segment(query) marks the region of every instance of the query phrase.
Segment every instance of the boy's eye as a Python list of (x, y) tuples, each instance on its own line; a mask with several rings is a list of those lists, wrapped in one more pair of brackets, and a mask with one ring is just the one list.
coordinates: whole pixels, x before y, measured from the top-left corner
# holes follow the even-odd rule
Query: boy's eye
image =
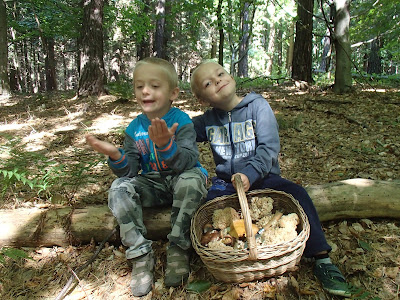
[(221, 76), (225, 73), (222, 72), (217, 75), (220, 76)]
[(205, 87), (206, 89), (209, 85), (210, 87), (210, 82), (206, 82), (208, 83), (205, 83)]

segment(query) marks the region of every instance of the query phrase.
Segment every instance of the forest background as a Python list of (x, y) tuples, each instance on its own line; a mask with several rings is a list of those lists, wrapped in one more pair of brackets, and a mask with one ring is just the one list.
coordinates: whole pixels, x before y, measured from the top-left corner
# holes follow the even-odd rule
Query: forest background
[[(87, 131), (120, 145), (123, 139), (123, 129), (140, 112), (132, 94), (132, 71), (137, 61), (148, 56), (158, 56), (171, 61), (179, 72), (181, 94), (175, 105), (193, 116), (204, 110), (191, 95), (188, 82), (192, 69), (203, 59), (216, 59), (236, 77), (240, 94), (253, 90), (262, 94), (270, 103), (279, 122), (282, 147), (280, 161), (284, 177), (303, 185), (323, 184), (359, 177), (393, 182), (400, 178), (398, 162), (400, 145), (398, 134), (400, 125), (399, 65), (400, 61), (399, 18), (400, 4), (397, 0), (351, 1), (254, 1), (220, 0), (181, 1), (29, 0), (24, 1), (0, 0), (0, 165), (1, 207), (10, 211), (21, 209), (50, 209), (67, 206), (75, 208), (106, 203), (108, 189), (114, 177), (102, 156), (88, 150), (83, 137)], [(340, 220), (324, 223), (324, 229), (333, 248), (332, 257), (339, 265), (353, 288), (355, 299), (398, 299), (400, 287), (400, 227), (399, 220), (385, 219)], [(90, 244), (62, 246), (18, 245), (34, 260), (16, 259), (24, 254), (13, 248), (0, 247), (0, 294), (3, 299), (49, 299), (59, 292), (74, 270), (89, 259), (97, 245), (97, 240)], [(262, 282), (245, 285), (230, 285), (214, 281), (198, 257), (191, 262), (194, 270), (191, 280), (203, 279), (210, 288), (200, 295), (184, 288), (166, 290), (162, 283), (165, 249), (164, 240), (154, 243), (157, 259), (156, 285), (151, 299), (331, 299), (316, 282), (308, 265), (302, 263), (298, 272)], [(129, 271), (124, 262), (124, 249), (112, 244), (107, 244), (93, 265), (77, 275), (79, 286), (71, 290), (70, 299), (129, 299)], [(214, 174), (212, 158), (207, 147), (199, 143), (201, 162)]]
[(155, 56), (167, 59), (174, 63), (183, 82), (187, 82), (190, 75), (190, 70), (203, 59), (215, 58), (234, 75), (240, 77), (258, 77), (279, 80), (290, 78), (310, 83), (317, 79), (335, 80), (334, 88), (339, 92), (344, 92), (352, 87), (352, 75), (360, 77), (375, 75), (398, 79), (400, 54), (399, 37), (399, 2), (394, 0), (356, 1), (337, 0), (316, 2), (312, 0), (284, 1), (272, 0), (268, 1), (218, 0), (180, 1), (164, 0), (160, 1), (96, 0), (87, 1), (73, 0), (47, 0), (7, 1), (1, 0), (0, 5), (0, 93), (5, 94), (12, 91), (33, 93), (57, 90), (77, 90), (79, 95), (98, 95), (122, 85), (130, 88), (131, 73), (136, 61), (147, 56)]

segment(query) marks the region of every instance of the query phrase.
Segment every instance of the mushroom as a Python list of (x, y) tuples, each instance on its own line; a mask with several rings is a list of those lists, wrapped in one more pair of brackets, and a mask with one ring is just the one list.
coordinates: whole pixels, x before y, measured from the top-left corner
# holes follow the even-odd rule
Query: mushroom
[(215, 240), (219, 240), (221, 238), (221, 234), (220, 231), (216, 230), (212, 230), (212, 231), (207, 232), (202, 235), (201, 242), (200, 240), (201, 245), (205, 246), (210, 242)]
[(228, 246), (233, 246), (235, 242), (235, 238), (228, 234), (224, 236), (221, 241), (222, 241), (222, 243)]
[(211, 231), (214, 230), (213, 225), (209, 223), (208, 223), (204, 225), (203, 229), (203, 233), (206, 233)]

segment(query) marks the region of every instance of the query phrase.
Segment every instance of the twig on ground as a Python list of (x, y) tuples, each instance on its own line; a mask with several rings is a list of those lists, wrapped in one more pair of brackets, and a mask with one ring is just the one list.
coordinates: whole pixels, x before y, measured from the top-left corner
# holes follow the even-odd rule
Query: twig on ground
[(74, 279), (78, 278), (76, 274), (78, 274), (94, 261), (104, 247), (105, 243), (110, 239), (112, 235), (116, 234), (119, 227), (120, 226), (116, 226), (109, 234), (109, 235), (105, 237), (105, 239), (101, 242), (96, 251), (88, 261), (83, 265), (76, 269), (76, 271), (72, 271), (72, 274), (73, 273), (64, 287), (55, 299), (56, 300), (60, 300), (64, 299), (70, 287), (74, 280)]

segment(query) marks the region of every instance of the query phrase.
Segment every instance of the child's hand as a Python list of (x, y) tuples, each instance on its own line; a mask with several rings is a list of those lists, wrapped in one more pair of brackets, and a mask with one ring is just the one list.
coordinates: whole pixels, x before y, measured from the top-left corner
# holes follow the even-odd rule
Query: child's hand
[(121, 158), (121, 154), (117, 147), (116, 147), (112, 144), (108, 142), (102, 141), (91, 135), (86, 135), (86, 142), (96, 151), (105, 155), (109, 156), (111, 160), (117, 161)]
[(178, 123), (174, 123), (172, 127), (168, 129), (166, 122), (163, 120), (158, 119), (160, 118), (156, 118), (152, 120), (151, 119), (151, 124), (148, 128), (149, 136), (152, 141), (157, 145), (157, 147), (161, 148), (167, 145), (170, 140), (172, 136), (174, 136), (176, 130), (178, 126)]
[(241, 173), (236, 173), (232, 175), (231, 180), (232, 183), (236, 190), (236, 186), (235, 181), (234, 179), (235, 175), (240, 175), (241, 179), (243, 184), (244, 192), (246, 192), (248, 191), (250, 187), (250, 183), (248, 178), (245, 174)]

